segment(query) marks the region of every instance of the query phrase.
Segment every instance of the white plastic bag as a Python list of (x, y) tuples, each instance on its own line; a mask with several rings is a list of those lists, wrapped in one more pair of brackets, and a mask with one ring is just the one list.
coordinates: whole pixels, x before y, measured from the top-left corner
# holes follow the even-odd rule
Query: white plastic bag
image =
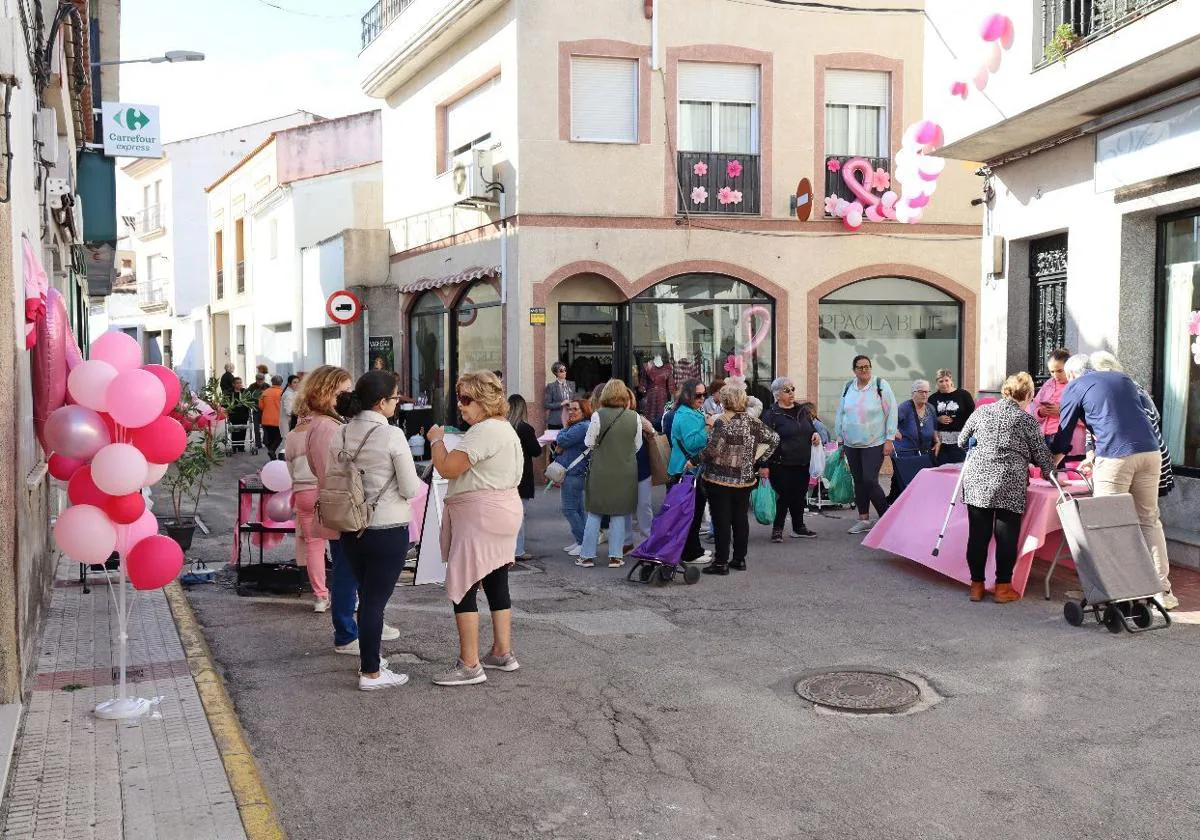
[(826, 454), (823, 445), (813, 445), (811, 449), (810, 464), (809, 472), (811, 478), (819, 478), (823, 477), (826, 465)]

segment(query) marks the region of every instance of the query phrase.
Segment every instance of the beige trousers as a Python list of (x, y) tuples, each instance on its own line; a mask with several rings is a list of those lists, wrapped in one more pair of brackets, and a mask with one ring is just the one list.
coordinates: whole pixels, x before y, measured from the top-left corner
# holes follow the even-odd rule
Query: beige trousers
[(1120, 458), (1095, 458), (1093, 472), (1094, 496), (1102, 496), (1126, 493), (1132, 495), (1144, 539), (1150, 550), (1163, 591), (1170, 592), (1172, 588), (1168, 578), (1169, 568), (1165, 536), (1159, 516), (1159, 499), (1158, 494), (1161, 466), (1161, 453), (1157, 450)]

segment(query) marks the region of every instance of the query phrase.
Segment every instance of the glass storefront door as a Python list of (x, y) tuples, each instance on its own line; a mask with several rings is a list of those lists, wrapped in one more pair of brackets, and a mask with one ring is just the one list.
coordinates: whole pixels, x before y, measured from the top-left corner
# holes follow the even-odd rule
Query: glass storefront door
[(412, 310), (410, 318), (410, 377), (412, 396), (432, 406), (434, 424), (444, 425), (447, 421), (447, 385), (451, 378), (449, 354), (449, 313), (435, 291), (423, 293)]
[(839, 289), (819, 303), (818, 415), (832, 425), (844, 387), (853, 377), (853, 358), (860, 354), (872, 357), (875, 375), (888, 381), (898, 400), (909, 399), (913, 382), (918, 379), (934, 380), (938, 369), (948, 369), (953, 372), (956, 382), (961, 380), (962, 339), (960, 302), (934, 287), (911, 279), (887, 277), (862, 280)]
[(1189, 328), (1192, 314), (1200, 310), (1200, 209), (1161, 219), (1159, 226), (1159, 321), (1158, 326), (1160, 394), (1162, 402), (1162, 435), (1176, 466), (1200, 468), (1200, 369), (1193, 346), (1199, 339), (1192, 335)]
[(599, 384), (615, 376), (628, 383), (632, 382), (627, 350), (626, 325), (628, 318), (628, 304), (563, 303), (558, 306), (558, 333), (559, 337), (558, 360), (568, 366), (568, 380), (575, 382), (578, 392), (588, 394)]

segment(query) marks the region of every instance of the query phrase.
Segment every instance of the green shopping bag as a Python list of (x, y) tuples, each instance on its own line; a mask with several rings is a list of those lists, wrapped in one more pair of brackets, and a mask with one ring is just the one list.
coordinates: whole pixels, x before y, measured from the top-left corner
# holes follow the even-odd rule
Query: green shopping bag
[(761, 479), (751, 494), (751, 503), (756, 521), (763, 525), (773, 525), (776, 512), (776, 494), (767, 479)]
[(827, 460), (824, 478), (828, 500), (836, 504), (848, 504), (854, 502), (854, 489), (853, 480), (843, 448), (839, 447)]

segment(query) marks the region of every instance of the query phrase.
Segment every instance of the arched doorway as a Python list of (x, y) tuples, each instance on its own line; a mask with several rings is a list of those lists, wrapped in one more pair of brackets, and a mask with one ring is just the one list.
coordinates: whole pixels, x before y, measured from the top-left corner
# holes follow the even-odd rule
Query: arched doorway
[(873, 277), (842, 286), (819, 301), (818, 386), (818, 414), (832, 422), (845, 384), (853, 377), (852, 360), (858, 354), (872, 356), (875, 374), (888, 380), (898, 399), (908, 399), (913, 381), (919, 379), (934, 380), (937, 369), (950, 369), (958, 383), (962, 378), (963, 340), (963, 303), (928, 283), (901, 277)]

